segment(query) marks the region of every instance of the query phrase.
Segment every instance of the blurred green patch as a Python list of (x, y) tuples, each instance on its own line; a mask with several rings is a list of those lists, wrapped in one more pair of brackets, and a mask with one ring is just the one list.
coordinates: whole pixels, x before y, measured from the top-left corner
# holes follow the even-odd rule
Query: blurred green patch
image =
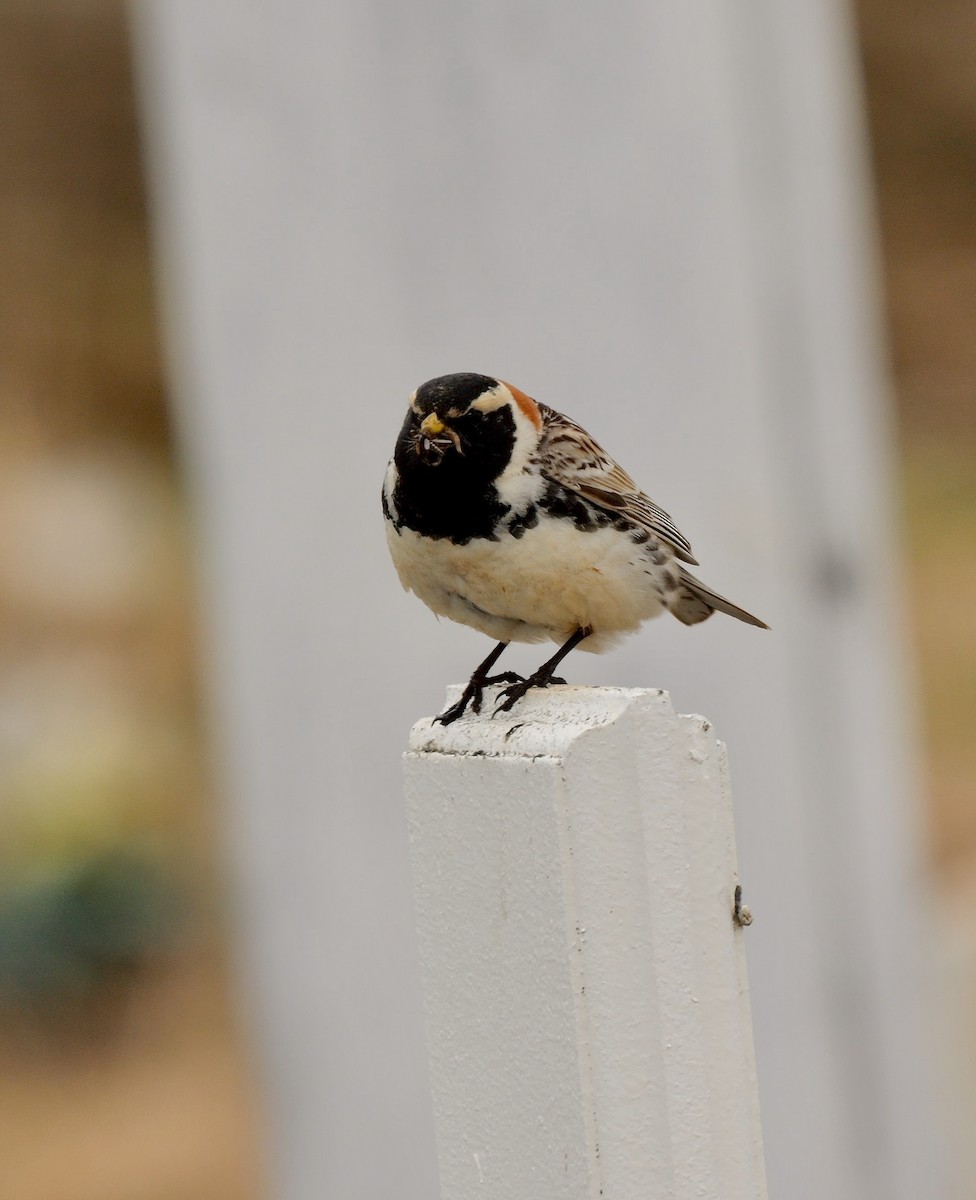
[(132, 849), (120, 849), (85, 860), (27, 873), (0, 891), (0, 1007), (40, 1013), (59, 1010), (66, 1004), (87, 1004), (96, 999), (101, 988), (129, 980), (141, 967), (172, 944), (183, 922), (185, 903), (179, 881), (161, 860)]

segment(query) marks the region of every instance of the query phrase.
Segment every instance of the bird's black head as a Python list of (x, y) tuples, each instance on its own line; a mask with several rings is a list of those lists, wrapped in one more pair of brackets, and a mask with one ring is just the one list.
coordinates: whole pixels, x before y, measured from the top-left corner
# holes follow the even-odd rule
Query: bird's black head
[(411, 400), (411, 404), (424, 416), (434, 412), (442, 419), (457, 418), (465, 414), (473, 403), (499, 387), (499, 381), (493, 377), (472, 373), (457, 373), (442, 376), (429, 380), (418, 387)]
[(466, 528), (475, 536), (488, 536), (493, 523), (508, 508), (499, 498), (493, 484), (513, 460), (518, 438), (535, 439), (542, 422), (537, 404), (518, 390), (493, 377), (470, 373), (460, 373), (437, 377), (419, 386), (411, 398), (409, 409), (393, 454), (398, 474), (395, 502), (407, 524), (436, 536), (462, 537)]
[(422, 384), (413, 395), (395, 452), (397, 467), (402, 472), (435, 470), (455, 481), (456, 474), (484, 486), (503, 470), (510, 458), (515, 436), (515, 423), (512, 411), (513, 397), (509, 387), (492, 377), (470, 373), (459, 373), (438, 377)]

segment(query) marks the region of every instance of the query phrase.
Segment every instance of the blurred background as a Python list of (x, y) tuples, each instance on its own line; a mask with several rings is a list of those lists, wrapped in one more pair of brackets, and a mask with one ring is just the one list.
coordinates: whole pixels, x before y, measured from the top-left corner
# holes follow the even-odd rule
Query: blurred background
[[(0, 919), (0, 1194), (7, 1200), (238, 1200), (265, 1195), (265, 1151), (251, 1041), (241, 1034), (247, 1003), (232, 985), (214, 751), (200, 700), (208, 651), (201, 644), (194, 570), (195, 512), (188, 504), (161, 353), (129, 10), (117, 0), (0, 0)], [(953, 1011), (951, 1066), (944, 1085), (955, 1109), (976, 1114), (976, 471), (976, 10), (961, 0), (859, 0), (855, 12), (873, 162), (897, 442), (897, 520), (907, 612), (905, 635), (919, 687), (923, 750), (924, 860), (935, 893), (934, 964)]]
[(14, 1199), (258, 1196), (259, 1161), (246, 1056), (236, 1034), (225, 973), (214, 845), (213, 799), (198, 699), (197, 609), (188, 548), (191, 526), (174, 451), (154, 310), (144, 177), (135, 109), (128, 14), (123, 3), (3, 3), (0, 7), (0, 278), (0, 937), (0, 1195)]

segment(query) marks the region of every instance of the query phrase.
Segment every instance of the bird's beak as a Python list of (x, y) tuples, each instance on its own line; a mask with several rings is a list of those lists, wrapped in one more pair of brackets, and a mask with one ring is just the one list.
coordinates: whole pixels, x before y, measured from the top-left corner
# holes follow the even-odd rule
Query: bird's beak
[(416, 454), (427, 464), (433, 466), (439, 464), (443, 459), (448, 448), (452, 446), (459, 455), (463, 453), (459, 436), (455, 431), (435, 414), (430, 412), (420, 423), (415, 441)]
[(424, 435), (431, 438), (436, 437), (444, 432), (446, 428), (444, 424), (435, 413), (429, 413), (420, 424), (420, 432)]

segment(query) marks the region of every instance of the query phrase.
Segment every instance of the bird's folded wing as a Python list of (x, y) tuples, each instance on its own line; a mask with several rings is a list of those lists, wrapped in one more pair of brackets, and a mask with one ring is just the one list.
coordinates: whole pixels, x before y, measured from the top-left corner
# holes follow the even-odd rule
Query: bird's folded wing
[(688, 541), (675, 525), (670, 516), (639, 489), (632, 479), (599, 445), (588, 433), (573, 421), (545, 405), (539, 404), (543, 419), (543, 431), (539, 449), (540, 465), (544, 475), (604, 509), (624, 516), (671, 546), (680, 560), (697, 566)]

